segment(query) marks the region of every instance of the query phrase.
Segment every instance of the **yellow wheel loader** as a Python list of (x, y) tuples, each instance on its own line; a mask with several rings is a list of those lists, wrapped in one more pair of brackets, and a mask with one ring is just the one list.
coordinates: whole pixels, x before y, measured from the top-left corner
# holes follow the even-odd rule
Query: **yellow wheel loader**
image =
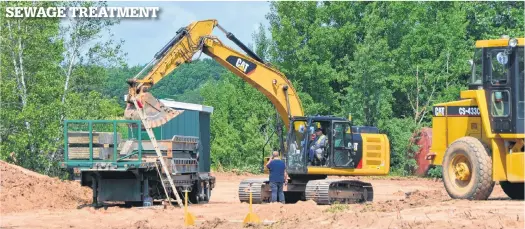
[(442, 165), (444, 186), (451, 198), (458, 199), (486, 200), (491, 194), (496, 182), (500, 184), (505, 193), (512, 199), (524, 199), (524, 64), (524, 38), (511, 38), (504, 36), (500, 39), (477, 41), (474, 57), (470, 62), (472, 71), (468, 90), (461, 91), (460, 100), (436, 104), (433, 107), (432, 129), (433, 135), (431, 150), (426, 159), (430, 160), (433, 165)]

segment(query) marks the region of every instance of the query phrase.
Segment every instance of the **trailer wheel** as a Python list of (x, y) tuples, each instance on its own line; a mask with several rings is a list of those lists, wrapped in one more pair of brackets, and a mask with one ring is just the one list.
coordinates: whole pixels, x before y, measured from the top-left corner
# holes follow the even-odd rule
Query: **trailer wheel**
[(194, 204), (205, 204), (209, 202), (209, 197), (208, 188), (206, 188), (206, 182), (198, 181), (193, 186), (192, 190), (189, 194), (188, 193), (190, 202)]
[(507, 195), (509, 197), (512, 199), (523, 200), (524, 198), (524, 190), (525, 184), (523, 183), (511, 183), (507, 181), (500, 181), (499, 183), (503, 190)]
[(495, 183), (492, 179), (492, 160), (489, 154), (489, 150), (476, 138), (468, 136), (460, 138), (455, 141), (447, 148), (443, 161), (443, 175), (444, 185), (450, 197), (456, 199), (485, 200), (489, 197), (494, 187)]
[(190, 192), (188, 193), (189, 201), (190, 202), (192, 203), (190, 204), (200, 204), (201, 202), (201, 201), (198, 195), (198, 190), (196, 190), (195, 188)]

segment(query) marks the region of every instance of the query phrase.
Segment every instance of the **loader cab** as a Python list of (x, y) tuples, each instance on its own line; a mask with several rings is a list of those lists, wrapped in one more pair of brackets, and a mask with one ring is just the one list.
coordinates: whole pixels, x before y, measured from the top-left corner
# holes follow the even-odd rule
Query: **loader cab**
[[(360, 133), (379, 133), (376, 127), (368, 127), (352, 126), (352, 122), (348, 119), (331, 116), (313, 116), (309, 117), (295, 117), (291, 119), (290, 126), (291, 131), (288, 132), (286, 161), (289, 174), (306, 174), (309, 167), (342, 168), (347, 168), (352, 169), (358, 167), (362, 157), (362, 141)], [(322, 129), (322, 134), (326, 139), (326, 146), (321, 150), (317, 150), (313, 152), (313, 160), (311, 160), (310, 149), (320, 137), (318, 131), (316, 135), (316, 129)]]
[(515, 39), (503, 38), (501, 39), (476, 41), (476, 50), (471, 65), (472, 73), (469, 85), (469, 90), (485, 90), (486, 100), (493, 134), (494, 133), (524, 133), (524, 111), (525, 107), (524, 96), (524, 38)]

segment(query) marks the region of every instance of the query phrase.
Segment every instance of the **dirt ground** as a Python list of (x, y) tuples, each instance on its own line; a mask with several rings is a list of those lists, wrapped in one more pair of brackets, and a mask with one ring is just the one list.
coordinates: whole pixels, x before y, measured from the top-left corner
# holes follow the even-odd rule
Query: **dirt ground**
[[(338, 205), (332, 206), (319, 206), (310, 201), (293, 204), (272, 204), (254, 205), (254, 211), (263, 221), (263, 225), (248, 225), (249, 228), (324, 228), (486, 228), (524, 228), (524, 201), (510, 201), (497, 184), (489, 201), (452, 200), (446, 193), (441, 182), (427, 179), (387, 177), (383, 178), (359, 178), (374, 184), (374, 202), (369, 204)], [(166, 209), (157, 207), (149, 208), (127, 208), (116, 206), (98, 209), (76, 207), (90, 201), (91, 191), (74, 182), (66, 182), (40, 175), (0, 161), (1, 170), (0, 209), (0, 228), (177, 228), (183, 228), (183, 210), (174, 207)], [(237, 188), (240, 181), (249, 176), (220, 173), (216, 173), (217, 182), (209, 204), (190, 206), (190, 210), (197, 218), (196, 224), (193, 228), (243, 228), (242, 222), (248, 211), (248, 205), (239, 203), (237, 196)]]

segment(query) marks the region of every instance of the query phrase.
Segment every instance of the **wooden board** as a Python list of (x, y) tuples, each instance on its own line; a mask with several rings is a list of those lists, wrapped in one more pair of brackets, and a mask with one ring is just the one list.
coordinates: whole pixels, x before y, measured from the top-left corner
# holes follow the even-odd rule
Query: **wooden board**
[[(71, 144), (89, 144), (89, 132), (85, 131), (71, 131), (69, 132), (68, 133), (68, 143)], [(114, 136), (113, 132), (93, 132), (93, 144), (97, 145), (104, 144), (114, 144), (114, 141), (113, 136)], [(121, 141), (121, 137), (120, 133), (117, 133), (117, 144)]]
[[(68, 147), (68, 158), (71, 160), (80, 159), (82, 160), (89, 159), (90, 152), (89, 151), (89, 147)], [(104, 148), (102, 147), (94, 147), (93, 150), (93, 159), (98, 160), (108, 160), (112, 159), (113, 153), (113, 147)]]

